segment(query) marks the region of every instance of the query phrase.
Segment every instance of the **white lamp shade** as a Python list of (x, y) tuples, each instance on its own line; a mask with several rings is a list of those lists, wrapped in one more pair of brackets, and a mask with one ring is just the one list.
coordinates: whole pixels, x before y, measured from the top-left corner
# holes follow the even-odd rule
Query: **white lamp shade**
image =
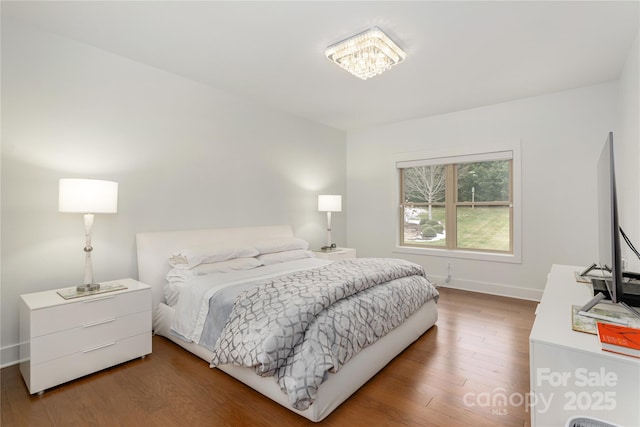
[(318, 211), (325, 212), (341, 212), (342, 200), (342, 195), (318, 195)]
[(86, 179), (60, 179), (59, 184), (59, 212), (87, 213), (117, 213), (118, 183), (109, 181)]

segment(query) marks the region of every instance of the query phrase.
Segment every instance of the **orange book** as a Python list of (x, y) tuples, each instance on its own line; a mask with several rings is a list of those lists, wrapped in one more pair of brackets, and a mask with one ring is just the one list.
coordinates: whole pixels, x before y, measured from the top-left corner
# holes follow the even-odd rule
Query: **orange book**
[(640, 358), (640, 329), (619, 325), (603, 323), (597, 323), (598, 335), (602, 345), (602, 349), (608, 351)]

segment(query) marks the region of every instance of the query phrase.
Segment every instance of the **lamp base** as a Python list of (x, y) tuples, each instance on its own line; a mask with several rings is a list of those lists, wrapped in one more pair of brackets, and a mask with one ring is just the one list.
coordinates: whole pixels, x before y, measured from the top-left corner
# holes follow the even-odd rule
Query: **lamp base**
[(100, 285), (99, 283), (95, 283), (93, 284), (86, 284), (77, 286), (76, 291), (79, 292), (94, 292), (100, 289)]
[(326, 251), (330, 251), (338, 249), (335, 243), (330, 244), (332, 245), (326, 246), (321, 247), (321, 250)]

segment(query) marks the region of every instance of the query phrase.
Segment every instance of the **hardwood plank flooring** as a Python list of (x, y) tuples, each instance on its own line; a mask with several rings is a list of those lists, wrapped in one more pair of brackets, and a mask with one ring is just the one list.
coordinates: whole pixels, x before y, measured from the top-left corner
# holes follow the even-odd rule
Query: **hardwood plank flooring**
[[(490, 399), (500, 393), (508, 396), (524, 396), (529, 390), (528, 337), (534, 318), (535, 302), (499, 297), (440, 287), (439, 316), (437, 324), (396, 358), (321, 423), (329, 426), (529, 426), (529, 413), (524, 405), (508, 406), (493, 406)], [(40, 396), (30, 396), (23, 382), (17, 365), (1, 369), (1, 426), (7, 426), (245, 426), (305, 426), (314, 424), (280, 406), (220, 371), (208, 368), (208, 364), (160, 336), (153, 336), (153, 354), (146, 358), (135, 360), (51, 389)]]

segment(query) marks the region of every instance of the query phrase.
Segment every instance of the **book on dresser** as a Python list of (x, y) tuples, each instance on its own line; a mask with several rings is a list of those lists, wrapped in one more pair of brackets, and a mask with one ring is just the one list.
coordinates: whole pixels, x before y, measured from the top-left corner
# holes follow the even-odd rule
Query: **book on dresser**
[(640, 358), (640, 329), (619, 325), (603, 323), (598, 322), (597, 324), (598, 336), (602, 345), (603, 350), (634, 357)]

